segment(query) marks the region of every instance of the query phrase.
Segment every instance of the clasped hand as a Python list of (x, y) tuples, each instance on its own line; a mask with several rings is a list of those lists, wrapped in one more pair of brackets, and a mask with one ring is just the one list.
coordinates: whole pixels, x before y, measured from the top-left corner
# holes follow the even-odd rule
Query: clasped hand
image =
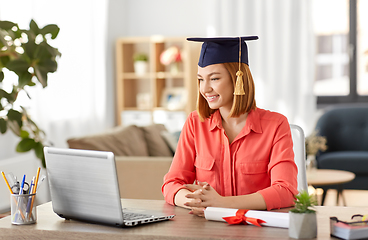
[(211, 187), (208, 183), (204, 182), (198, 182), (198, 184), (186, 184), (185, 187), (191, 191), (193, 192), (188, 194), (184, 197), (191, 199), (191, 201), (184, 203), (184, 205), (191, 208), (192, 209), (189, 213), (204, 217), (204, 209), (207, 207), (211, 207), (213, 206), (220, 207), (223, 199), (223, 197), (217, 193), (215, 189)]

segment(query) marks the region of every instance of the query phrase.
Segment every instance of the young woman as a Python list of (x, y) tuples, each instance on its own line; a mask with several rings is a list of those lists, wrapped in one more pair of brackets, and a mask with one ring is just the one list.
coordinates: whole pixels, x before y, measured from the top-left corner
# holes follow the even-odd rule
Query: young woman
[(242, 209), (267, 210), (293, 206), (294, 194), (297, 194), (297, 168), (294, 162), (293, 147), (289, 123), (283, 115), (256, 107), (254, 83), (248, 65), (248, 55), (245, 40), (255, 40), (259, 37), (241, 37), (237, 38), (189, 38), (190, 41), (204, 41), (198, 65), (198, 86), (199, 92), (197, 104), (197, 111), (192, 112), (188, 117), (182, 131), (174, 158), (170, 170), (165, 176), (162, 190), (166, 201), (171, 204), (191, 209), (190, 213), (203, 216), (203, 210), (207, 207), (221, 207)]

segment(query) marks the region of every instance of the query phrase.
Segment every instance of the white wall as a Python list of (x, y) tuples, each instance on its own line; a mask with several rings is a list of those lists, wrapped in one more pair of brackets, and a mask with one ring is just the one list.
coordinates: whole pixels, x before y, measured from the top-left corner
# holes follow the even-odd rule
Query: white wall
[(115, 43), (117, 38), (129, 36), (149, 36), (153, 35), (176, 36), (205, 36), (210, 28), (213, 11), (210, 10), (216, 1), (210, 0), (154, 0), (110, 0), (108, 5), (107, 42), (106, 50), (107, 54), (106, 61), (106, 73), (108, 98), (107, 103), (109, 107), (107, 113), (109, 117), (108, 122), (110, 126), (114, 126), (115, 106)]

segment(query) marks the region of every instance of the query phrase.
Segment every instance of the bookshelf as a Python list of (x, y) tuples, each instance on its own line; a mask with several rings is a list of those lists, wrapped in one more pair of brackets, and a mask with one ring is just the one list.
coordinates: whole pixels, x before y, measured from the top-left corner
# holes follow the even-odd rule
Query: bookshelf
[[(171, 115), (170, 119), (175, 119), (174, 115), (177, 113), (181, 116), (188, 115), (191, 111), (195, 110), (197, 95), (197, 83), (196, 79), (197, 65), (201, 44), (187, 41), (184, 37), (174, 37), (153, 36), (149, 37), (126, 37), (117, 39), (116, 46), (116, 125), (128, 125), (137, 122), (141, 125), (146, 125), (150, 123), (157, 122), (162, 123), (156, 116), (161, 116), (157, 112), (165, 113)], [(174, 46), (181, 50), (181, 62), (178, 63), (174, 69), (172, 65), (165, 65), (161, 63), (160, 58), (161, 54), (167, 49)], [(147, 72), (137, 74), (134, 69), (134, 63), (133, 56), (138, 53), (143, 53), (148, 56), (147, 67)]]

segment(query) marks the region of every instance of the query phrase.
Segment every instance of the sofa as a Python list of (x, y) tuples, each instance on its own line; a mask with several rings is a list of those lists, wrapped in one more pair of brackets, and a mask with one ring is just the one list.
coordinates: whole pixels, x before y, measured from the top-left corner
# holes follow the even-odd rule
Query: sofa
[(169, 133), (163, 124), (153, 124), (148, 126), (140, 126), (132, 125), (124, 127), (120, 126), (99, 134), (72, 138), (67, 140), (69, 148), (106, 151), (110, 151), (114, 153), (121, 197), (133, 199), (163, 199), (161, 188), (164, 176), (168, 171), (175, 151), (179, 133)]

